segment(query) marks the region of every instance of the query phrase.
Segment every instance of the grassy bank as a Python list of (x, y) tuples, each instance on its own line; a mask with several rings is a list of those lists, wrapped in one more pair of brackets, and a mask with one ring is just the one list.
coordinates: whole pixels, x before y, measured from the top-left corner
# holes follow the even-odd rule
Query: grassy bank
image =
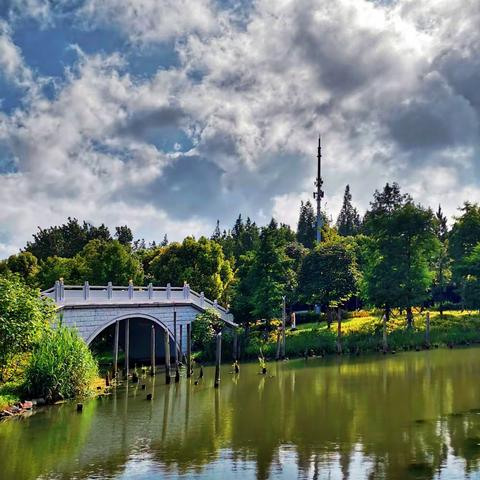
[[(476, 313), (450, 311), (441, 316), (438, 312), (430, 312), (430, 342), (432, 346), (463, 345), (474, 343), (480, 343), (480, 315)], [(286, 355), (290, 357), (302, 356), (307, 352), (311, 354), (332, 354), (336, 352), (336, 346), (337, 324), (333, 322), (329, 330), (325, 322), (300, 324), (295, 331), (289, 330), (286, 335)], [(362, 312), (360, 316), (346, 319), (342, 321), (342, 348), (344, 353), (365, 352), (379, 351), (382, 345), (382, 330), (381, 315), (369, 314)], [(416, 349), (425, 347), (425, 313), (418, 313), (415, 317), (414, 327), (407, 331), (405, 317), (398, 314), (392, 316), (387, 328), (389, 349), (395, 351)], [(243, 351), (243, 358), (257, 358), (261, 346), (266, 357), (273, 358), (276, 352), (276, 333), (271, 333), (266, 342), (260, 334), (251, 337)]]

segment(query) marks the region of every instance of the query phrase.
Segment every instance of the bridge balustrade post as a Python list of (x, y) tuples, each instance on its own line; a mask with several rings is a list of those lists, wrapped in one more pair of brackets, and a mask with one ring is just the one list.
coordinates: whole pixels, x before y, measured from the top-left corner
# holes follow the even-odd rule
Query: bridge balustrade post
[(148, 298), (150, 301), (153, 297), (153, 284), (151, 283), (149, 283), (148, 288)]
[(60, 301), (64, 301), (65, 299), (65, 295), (64, 282), (63, 278), (60, 278)]
[(205, 302), (205, 296), (203, 290), (200, 294), (200, 305), (203, 309)]
[(216, 298), (213, 303), (215, 309), (218, 309), (218, 301)]
[(108, 282), (107, 287), (107, 297), (109, 300), (112, 299), (112, 295), (113, 291), (112, 286), (112, 282)]
[(83, 289), (83, 294), (85, 302), (87, 299), (88, 301), (89, 296), (89, 292), (90, 288), (89, 283), (88, 281), (85, 281)]
[(183, 288), (183, 297), (184, 299), (188, 299), (188, 285), (185, 281)]
[(130, 300), (133, 299), (134, 290), (133, 285), (133, 281), (131, 280), (129, 280), (128, 291), (128, 296)]
[(54, 296), (55, 302), (58, 302), (60, 299), (60, 284), (59, 280), (57, 280), (55, 281), (54, 290)]
[(167, 299), (170, 299), (171, 297), (171, 284), (169, 283), (167, 283), (166, 292)]

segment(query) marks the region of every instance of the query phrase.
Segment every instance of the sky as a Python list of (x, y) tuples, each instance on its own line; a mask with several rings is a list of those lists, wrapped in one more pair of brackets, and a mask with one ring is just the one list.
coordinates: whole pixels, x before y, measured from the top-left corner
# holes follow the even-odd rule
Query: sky
[(474, 0), (22, 0), (0, 0), (0, 259), (20, 249), (38, 228), (64, 223), (69, 216), (109, 226), (128, 224), (137, 238), (181, 240), (185, 235), (211, 235), (218, 218), (222, 228), (230, 228), (239, 213), (264, 225), (272, 217), (296, 227), (300, 201), (312, 198), (317, 139), (322, 134), (325, 208), (334, 221), (341, 206), (345, 184), (350, 184), (354, 203), (362, 213), (367, 209), (374, 190), (394, 180), (424, 206), (441, 207), (451, 219), (464, 201), (480, 202), (480, 1)]

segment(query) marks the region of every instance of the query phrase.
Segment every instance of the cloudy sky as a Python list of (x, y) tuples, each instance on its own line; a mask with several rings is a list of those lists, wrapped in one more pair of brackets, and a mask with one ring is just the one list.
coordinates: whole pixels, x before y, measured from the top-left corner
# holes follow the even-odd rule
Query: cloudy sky
[(324, 178), (328, 213), (337, 216), (345, 184), (350, 183), (355, 204), (364, 212), (375, 188), (381, 188), (386, 181), (396, 181), (418, 201), (436, 207), (440, 202), (450, 217), (464, 200), (480, 201), (480, 1), (472, 0), (0, 0), (0, 259), (23, 246), (37, 227), (63, 223), (68, 215), (111, 226), (127, 223), (138, 237), (160, 240), (166, 232), (171, 240), (190, 234), (211, 234), (217, 218), (228, 228), (240, 211), (263, 224), (272, 216), (295, 226), (300, 200), (312, 196), (317, 134), (323, 132)]

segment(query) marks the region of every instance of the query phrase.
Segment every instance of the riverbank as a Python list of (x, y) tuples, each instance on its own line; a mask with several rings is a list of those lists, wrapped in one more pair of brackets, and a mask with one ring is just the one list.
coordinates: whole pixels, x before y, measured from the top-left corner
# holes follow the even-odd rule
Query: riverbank
[[(442, 315), (438, 312), (430, 312), (430, 346), (436, 348), (480, 343), (480, 316), (478, 313), (449, 311)], [(337, 353), (337, 322), (333, 322), (329, 329), (325, 322), (298, 324), (296, 330), (288, 329), (286, 333), (286, 356), (294, 358), (309, 355), (324, 355)], [(341, 338), (342, 352), (346, 354), (356, 354), (383, 350), (382, 337), (382, 326), (381, 315), (370, 314), (366, 312), (359, 312), (356, 317), (354, 313), (351, 318), (343, 319), (341, 329)], [(387, 326), (388, 349), (392, 352), (427, 348), (426, 335), (426, 312), (416, 314), (413, 328), (407, 330), (404, 316), (394, 313)], [(275, 358), (277, 347), (277, 332), (271, 332), (266, 340), (260, 331), (255, 333), (244, 343), (245, 347), (242, 352), (242, 358), (247, 359), (257, 358), (261, 348), (264, 355), (270, 359)]]

